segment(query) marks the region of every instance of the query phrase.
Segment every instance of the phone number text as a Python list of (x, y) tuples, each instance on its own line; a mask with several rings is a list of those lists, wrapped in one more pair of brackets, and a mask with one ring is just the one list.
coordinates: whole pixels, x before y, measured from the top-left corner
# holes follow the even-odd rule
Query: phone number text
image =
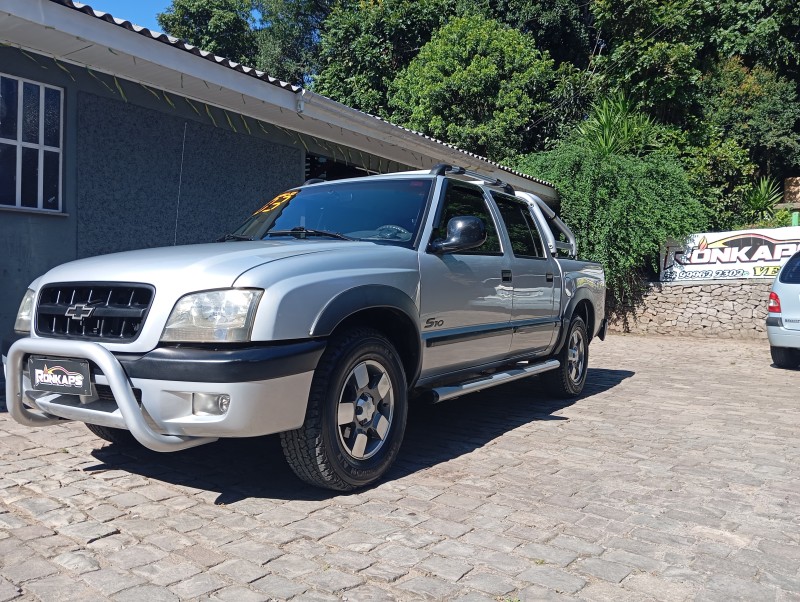
[(663, 281), (684, 280), (697, 280), (714, 279), (737, 278), (744, 278), (750, 276), (750, 271), (745, 269), (735, 269), (731, 270), (714, 270), (692, 271), (670, 271), (662, 274)]

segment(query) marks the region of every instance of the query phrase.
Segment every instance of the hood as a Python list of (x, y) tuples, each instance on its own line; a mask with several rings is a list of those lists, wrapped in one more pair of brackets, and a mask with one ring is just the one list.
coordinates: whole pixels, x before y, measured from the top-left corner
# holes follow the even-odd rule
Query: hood
[(241, 241), (155, 248), (116, 253), (77, 260), (53, 268), (42, 277), (41, 282), (74, 282), (78, 281), (144, 283), (153, 285), (158, 289), (171, 289), (179, 280), (183, 291), (212, 289), (230, 287), (241, 274), (258, 266), (284, 258), (316, 253), (321, 253), (345, 246), (365, 244), (340, 241), (303, 240), (299, 241)]

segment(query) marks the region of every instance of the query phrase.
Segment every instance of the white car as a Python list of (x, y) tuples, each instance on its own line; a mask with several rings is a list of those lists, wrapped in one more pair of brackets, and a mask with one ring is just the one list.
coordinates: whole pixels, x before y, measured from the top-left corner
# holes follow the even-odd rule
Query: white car
[(798, 252), (783, 266), (773, 284), (769, 298), (768, 315), (766, 323), (772, 359), (776, 366), (782, 368), (797, 368), (800, 364), (800, 252)]

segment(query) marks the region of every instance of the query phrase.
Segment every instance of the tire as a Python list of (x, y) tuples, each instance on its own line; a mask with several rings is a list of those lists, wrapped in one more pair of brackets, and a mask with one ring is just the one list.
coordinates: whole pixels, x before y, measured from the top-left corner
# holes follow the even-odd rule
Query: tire
[(776, 367), (787, 369), (796, 368), (800, 363), (800, 354), (797, 349), (771, 346), (770, 349), (772, 360)]
[(138, 443), (131, 433), (129, 431), (122, 429), (106, 427), (88, 423), (85, 423), (86, 427), (94, 434), (100, 438), (111, 443), (129, 446)]
[(585, 384), (588, 366), (589, 354), (588, 336), (586, 326), (582, 318), (576, 315), (571, 321), (564, 346), (555, 358), (561, 362), (558, 369), (547, 372), (542, 375), (546, 387), (551, 394), (561, 398), (573, 398), (579, 396), (582, 392)]
[(377, 330), (360, 328), (347, 331), (332, 338), (315, 371), (311, 386), (305, 422), (301, 428), (281, 433), (281, 443), (287, 462), (300, 479), (314, 486), (341, 491), (348, 491), (363, 487), (379, 479), (390, 468), (398, 454), (405, 430), (407, 414), (407, 387), (403, 366), (393, 345)]

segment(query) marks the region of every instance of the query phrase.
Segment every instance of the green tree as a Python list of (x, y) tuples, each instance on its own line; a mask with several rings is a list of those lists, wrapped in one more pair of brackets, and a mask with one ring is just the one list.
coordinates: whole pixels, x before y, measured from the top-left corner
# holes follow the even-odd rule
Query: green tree
[(584, 0), (538, 0), (534, 2), (527, 0), (489, 0), (486, 14), (532, 36), (539, 50), (548, 52), (557, 65), (567, 62), (584, 69), (588, 64), (597, 42), (596, 34), (593, 30), (593, 17), (589, 8), (591, 3)]
[(706, 123), (717, 130), (723, 138), (732, 138), (749, 151), (751, 160), (757, 165), (761, 174), (782, 177), (800, 166), (800, 103), (796, 90), (796, 84), (776, 76), (774, 72), (760, 65), (750, 69), (744, 66), (741, 59), (734, 57), (721, 63), (703, 82), (703, 116)]
[[(535, 2), (523, 0), (395, 0), (365, 1), (345, 0), (335, 6), (322, 26), (320, 44), (320, 69), (315, 81), (315, 91), (362, 110), (387, 118), (391, 117), (392, 109), (388, 106), (389, 87), (394, 78), (406, 67), (439, 28), (452, 18), (479, 15), (495, 19), (532, 36), (538, 49), (549, 52), (557, 67), (564, 62), (566, 71), (572, 71), (571, 66), (586, 67), (597, 39), (591, 29), (592, 16), (584, 0), (542, 0)], [(587, 98), (594, 89), (591, 76), (584, 74), (563, 80), (556, 100), (566, 116), (563, 121), (571, 123), (576, 113), (585, 112)]]
[(199, 48), (223, 57), (251, 66), (256, 64), (257, 47), (254, 27), (253, 6), (251, 0), (173, 0), (166, 11), (157, 15), (158, 23), (168, 34), (182, 39)]
[(722, 57), (741, 56), (748, 66), (760, 65), (774, 71), (777, 75), (794, 80), (796, 85), (800, 85), (800, 11), (795, 0), (719, 0), (715, 6), (716, 23), (711, 32), (711, 40)]
[(159, 24), (169, 34), (184, 39), (195, 46), (241, 63), (259, 68), (272, 76), (294, 83), (306, 83), (317, 68), (319, 30), (335, 0), (173, 0), (167, 11), (158, 15)]
[(708, 23), (714, 10), (710, 0), (595, 0), (591, 5), (599, 29), (607, 47), (594, 61), (598, 76), (602, 78), (607, 89), (622, 88), (636, 105), (663, 122), (683, 125), (696, 110), (699, 82), (713, 53), (708, 50)]
[(388, 95), (389, 87), (396, 74), (405, 68), (455, 8), (454, 0), (383, 0), (379, 2), (342, 2), (332, 10), (322, 29), (320, 43), (320, 70), (314, 81), (314, 90), (345, 104), (385, 118), (389, 118)]
[(691, 128), (691, 117), (699, 114), (698, 105), (702, 80), (720, 61), (739, 56), (747, 67), (762, 66), (800, 86), (800, 13), (794, 0), (595, 0), (591, 4), (591, 10), (605, 49), (592, 63), (611, 90), (618, 85), (624, 88), (636, 103), (664, 122)]
[(258, 68), (273, 76), (292, 83), (308, 85), (319, 67), (319, 32), (334, 4), (334, 0), (255, 0), (254, 6), (260, 19), (256, 35), (257, 43), (257, 64)]
[(469, 150), (498, 160), (520, 152), (536, 148), (541, 144), (549, 127), (546, 123), (534, 124), (550, 115), (551, 101), (559, 80), (573, 74), (573, 68), (566, 66), (557, 72), (550, 57), (536, 49), (532, 37), (481, 16), (454, 18), (436, 33), (391, 85), (390, 106), (394, 108), (394, 121)]
[[(602, 263), (606, 273), (609, 311), (622, 315), (639, 301), (647, 272), (656, 268), (660, 250), (668, 239), (681, 239), (695, 231), (702, 230), (706, 223), (702, 207), (695, 197), (687, 174), (670, 146), (649, 151), (652, 147), (639, 144), (619, 145), (598, 144), (597, 129), (576, 128), (575, 132), (551, 151), (526, 155), (518, 159), (515, 166), (525, 173), (550, 180), (557, 186), (561, 199), (561, 215), (578, 236), (581, 256)], [(612, 120), (597, 113), (603, 111), (603, 103), (596, 105), (589, 119), (614, 123), (613, 129), (617, 131), (636, 131), (646, 119), (626, 109), (624, 101), (611, 104), (620, 111)]]
[(729, 137), (723, 138), (719, 132), (712, 128), (705, 128), (704, 132), (693, 137), (696, 141), (692, 143), (685, 142), (688, 137), (680, 131), (677, 136), (683, 140), (679, 145), (681, 159), (687, 171), (693, 190), (707, 211), (709, 228), (714, 231), (722, 231), (734, 229), (740, 224), (743, 211), (744, 194), (752, 180), (756, 167), (750, 160), (748, 151), (735, 140)]

